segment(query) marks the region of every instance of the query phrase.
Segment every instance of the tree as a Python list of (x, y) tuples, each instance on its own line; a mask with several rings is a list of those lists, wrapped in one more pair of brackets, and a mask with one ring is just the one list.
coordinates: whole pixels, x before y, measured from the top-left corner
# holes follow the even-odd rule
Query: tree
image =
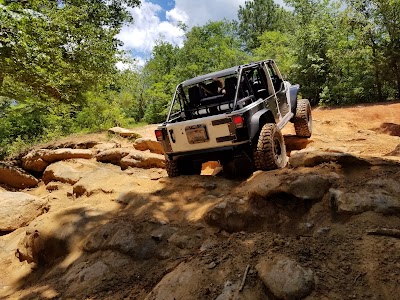
[(240, 36), (245, 43), (246, 49), (251, 50), (260, 46), (260, 42), (258, 38), (261, 35), (266, 31), (285, 31), (285, 24), (290, 23), (291, 13), (276, 5), (273, 0), (246, 0), (244, 6), (239, 6), (238, 15), (239, 22), (238, 31)]
[(195, 26), (186, 34), (186, 38), (183, 47), (179, 53), (179, 57), (176, 70), (179, 79), (183, 80), (218, 70), (223, 69), (246, 62), (250, 60), (249, 56), (241, 50), (241, 46), (233, 23), (225, 20), (224, 21), (210, 22), (203, 26), (199, 27)]
[(48, 1), (42, 0), (20, 1), (5, 0), (0, 6), (0, 67), (0, 95), (24, 102), (29, 93), (42, 100), (53, 99), (69, 103), (81, 100), (83, 93), (101, 82), (107, 82), (115, 70), (119, 41), (114, 38), (124, 22), (131, 21), (126, 7), (139, 5), (139, 0), (116, 0), (108, 1), (98, 0), (80, 1), (76, 0)]

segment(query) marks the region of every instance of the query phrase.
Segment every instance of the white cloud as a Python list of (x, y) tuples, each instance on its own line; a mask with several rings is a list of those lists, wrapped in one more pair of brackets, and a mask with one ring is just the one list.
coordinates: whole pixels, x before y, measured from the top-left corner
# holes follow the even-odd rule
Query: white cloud
[(225, 18), (229, 20), (233, 19), (237, 19), (237, 12), (240, 5), (244, 6), (246, 0), (201, 0), (203, 1), (195, 0), (175, 0), (175, 8), (179, 10), (183, 11), (187, 14), (188, 18), (187, 24), (189, 27), (206, 24), (209, 20), (214, 21), (221, 20)]
[(175, 24), (177, 24), (178, 22), (182, 22), (186, 24), (188, 21), (189, 17), (186, 12), (176, 7), (171, 10), (166, 12), (166, 19), (172, 23)]
[(185, 13), (178, 10), (171, 10), (166, 21), (161, 21), (157, 14), (163, 11), (159, 5), (143, 1), (140, 7), (136, 7), (130, 10), (134, 20), (134, 24), (125, 25), (117, 36), (124, 44), (123, 49), (128, 50), (132, 50), (143, 53), (150, 53), (157, 40), (163, 40), (180, 46), (183, 43), (184, 31), (177, 26), (177, 21), (185, 18)]
[[(166, 12), (160, 5), (143, 0), (140, 6), (130, 9), (132, 15), (134, 20), (134, 24), (125, 25), (117, 36), (124, 44), (123, 49), (132, 51), (139, 54), (140, 63), (144, 65), (144, 59), (149, 58), (151, 51), (158, 40), (162, 40), (179, 46), (183, 46), (184, 32), (179, 26), (179, 21), (188, 25), (189, 29), (193, 26), (201, 26), (205, 24), (209, 21), (214, 21), (221, 20), (225, 18), (229, 20), (237, 19), (237, 13), (240, 5), (245, 6), (245, 0), (175, 0), (175, 7)], [(164, 14), (165, 21), (161, 21), (159, 15)], [(276, 0), (276, 3), (282, 5), (282, 0)]]

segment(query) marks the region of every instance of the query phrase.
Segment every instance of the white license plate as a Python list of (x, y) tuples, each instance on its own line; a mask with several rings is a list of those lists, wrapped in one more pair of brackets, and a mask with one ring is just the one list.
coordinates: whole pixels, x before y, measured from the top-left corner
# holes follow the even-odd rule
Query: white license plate
[(192, 126), (189, 126), (185, 128), (186, 135), (189, 143), (192, 144), (202, 143), (205, 142), (209, 140), (206, 130), (206, 126), (204, 125), (196, 125)]

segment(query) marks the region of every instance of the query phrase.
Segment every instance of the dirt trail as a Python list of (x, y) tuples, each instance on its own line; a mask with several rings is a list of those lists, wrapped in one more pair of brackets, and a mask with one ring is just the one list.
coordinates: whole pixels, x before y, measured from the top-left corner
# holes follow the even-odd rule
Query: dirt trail
[[(285, 256), (293, 259), (304, 268), (312, 270), (316, 282), (306, 299), (396, 299), (400, 291), (400, 239), (393, 236), (369, 235), (368, 231), (380, 228), (400, 229), (400, 102), (342, 108), (313, 110), (314, 125), (312, 138), (308, 140), (296, 138), (291, 124), (284, 129), (284, 133), (289, 155), (293, 157), (296, 150), (307, 149), (314, 151), (322, 150), (352, 154), (355, 159), (266, 172), (256, 172), (244, 181), (226, 179), (222, 176), (186, 176), (170, 179), (162, 169), (142, 169), (132, 168), (122, 171), (117, 166), (92, 162), (102, 171), (110, 174), (108, 178), (93, 175), (88, 185), (105, 187), (79, 197), (74, 195), (72, 184), (56, 183), (58, 188), (51, 191), (42, 181), (37, 188), (24, 190), (49, 201), (49, 211), (35, 219), (29, 226), (0, 234), (0, 299), (264, 299), (277, 299), (258, 274), (256, 267), (260, 261)], [(30, 247), (37, 249), (38, 263), (21, 262), (15, 254), (27, 232), (37, 230), (40, 236), (37, 243)], [(74, 143), (92, 139), (110, 141), (106, 133), (64, 139)], [(136, 130), (141, 136), (152, 138), (155, 125), (150, 125)], [(238, 290), (248, 264), (249, 269), (242, 291)], [(118, 139), (122, 146), (132, 146), (129, 141)], [(80, 161), (74, 160), (78, 170)], [(117, 185), (117, 190), (106, 190)]]

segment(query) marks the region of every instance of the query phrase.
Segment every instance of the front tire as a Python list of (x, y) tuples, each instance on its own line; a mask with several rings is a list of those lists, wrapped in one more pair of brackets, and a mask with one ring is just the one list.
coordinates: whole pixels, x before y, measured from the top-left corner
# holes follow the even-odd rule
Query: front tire
[(311, 107), (309, 101), (306, 99), (302, 99), (298, 100), (297, 105), (296, 114), (293, 121), (296, 133), (297, 136), (300, 137), (307, 138), (311, 137), (312, 133), (312, 122)]
[(267, 123), (262, 128), (259, 137), (258, 141), (257, 146), (253, 153), (255, 168), (261, 170), (272, 170), (282, 168), (286, 166), (287, 162), (286, 149), (282, 133), (275, 124)]

